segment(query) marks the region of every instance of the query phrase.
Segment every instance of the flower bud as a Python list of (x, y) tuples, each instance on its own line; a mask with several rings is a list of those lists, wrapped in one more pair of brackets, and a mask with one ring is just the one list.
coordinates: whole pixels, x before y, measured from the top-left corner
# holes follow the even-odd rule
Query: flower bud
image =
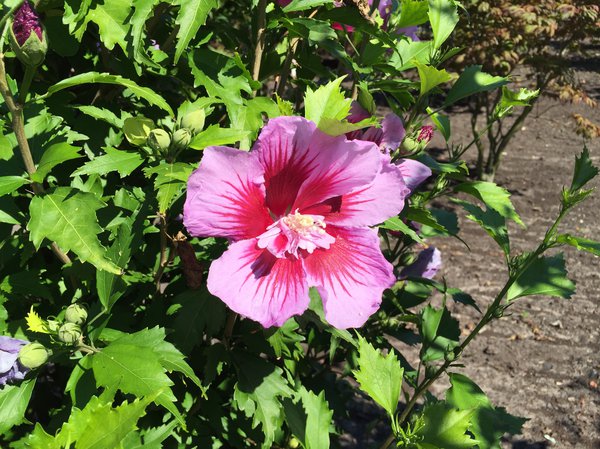
[(175, 151), (181, 150), (187, 148), (191, 142), (192, 136), (191, 132), (185, 128), (181, 128), (174, 132), (172, 140), (172, 146)]
[(72, 304), (65, 310), (65, 320), (70, 323), (75, 323), (73, 324), (81, 325), (87, 320), (88, 314), (86, 309), (82, 306), (78, 304)]
[(47, 360), (49, 355), (48, 351), (41, 343), (34, 342), (22, 347), (18, 355), (18, 359), (22, 366), (26, 368), (33, 369), (37, 368), (44, 364)]
[(298, 439), (294, 437), (292, 437), (289, 442), (287, 446), (291, 449), (297, 449), (300, 445), (300, 443)]
[(180, 125), (182, 128), (186, 128), (190, 130), (192, 134), (196, 134), (200, 132), (204, 128), (205, 120), (205, 113), (203, 109), (198, 109), (183, 116), (181, 120)]
[(419, 149), (419, 143), (414, 139), (410, 137), (406, 137), (403, 141), (402, 144), (402, 148), (404, 152), (411, 153)]
[(149, 133), (147, 141), (147, 145), (155, 151), (163, 153), (167, 153), (171, 143), (171, 139), (167, 131), (159, 128), (155, 128)]
[(60, 328), (60, 324), (58, 321), (49, 319), (46, 323), (47, 327), (50, 332), (54, 333), (58, 332), (59, 326)]
[(67, 322), (60, 327), (58, 331), (58, 338), (63, 342), (69, 344), (74, 344), (81, 337), (82, 333), (81, 329), (79, 325), (73, 323)]
[(144, 117), (132, 117), (125, 119), (123, 129), (126, 138), (132, 145), (139, 146), (145, 145), (150, 131), (156, 127), (153, 121)]
[(430, 142), (432, 138), (434, 133), (434, 129), (433, 126), (429, 125), (424, 125), (420, 130), (419, 134), (417, 138), (417, 142), (426, 145)]
[(9, 33), (11, 46), (17, 57), (23, 64), (31, 67), (37, 67), (44, 61), (48, 48), (48, 42), (45, 30), (37, 14), (32, 8), (28, 0), (26, 0), (15, 13), (11, 24)]

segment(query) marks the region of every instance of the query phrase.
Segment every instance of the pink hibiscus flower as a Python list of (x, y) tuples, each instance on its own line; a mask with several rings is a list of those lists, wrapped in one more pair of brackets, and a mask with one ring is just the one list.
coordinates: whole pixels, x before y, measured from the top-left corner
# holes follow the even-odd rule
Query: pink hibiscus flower
[(230, 241), (229, 249), (211, 265), (207, 282), (209, 291), (224, 301), (231, 309), (268, 327), (285, 323), (290, 317), (303, 313), (309, 306), (308, 287), (315, 286), (322, 297), (326, 320), (337, 328), (359, 327), (378, 309), (383, 291), (395, 282), (392, 266), (382, 255), (377, 230), (369, 228), (400, 212), (410, 191), (400, 168), (390, 163), (389, 156), (381, 153), (377, 145), (364, 141), (348, 141), (345, 136), (332, 137), (318, 130), (314, 123), (300, 117), (280, 117), (271, 120), (263, 129), (251, 153), (227, 147), (206, 148), (200, 167), (190, 175), (184, 211), (184, 223), (191, 235), (227, 237)]

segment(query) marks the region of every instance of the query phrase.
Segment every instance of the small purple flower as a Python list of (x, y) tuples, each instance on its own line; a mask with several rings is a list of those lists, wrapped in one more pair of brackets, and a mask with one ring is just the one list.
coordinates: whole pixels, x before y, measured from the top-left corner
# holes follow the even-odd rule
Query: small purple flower
[(417, 136), (417, 142), (421, 143), (422, 141), (426, 144), (430, 142), (432, 138), (434, 133), (434, 127), (430, 125), (426, 125), (421, 128), (418, 138)]
[(407, 27), (399, 28), (397, 31), (398, 34), (402, 34), (408, 37), (413, 41), (415, 42), (420, 41), (420, 40), (417, 34), (418, 30), (418, 26), (411, 26)]
[(3, 386), (10, 382), (17, 380), (22, 380), (29, 369), (22, 366), (18, 360), (19, 350), (29, 342), (5, 336), (0, 336), (0, 386)]
[(19, 46), (23, 46), (33, 31), (36, 33), (41, 42), (43, 39), (43, 31), (39, 17), (36, 12), (32, 8), (28, 0), (26, 0), (14, 15), (12, 29)]
[(432, 279), (437, 273), (441, 267), (442, 263), (441, 256), (441, 252), (436, 248), (431, 246), (421, 251), (415, 262), (403, 269), (400, 274), (400, 278), (403, 279), (410, 277), (418, 277)]

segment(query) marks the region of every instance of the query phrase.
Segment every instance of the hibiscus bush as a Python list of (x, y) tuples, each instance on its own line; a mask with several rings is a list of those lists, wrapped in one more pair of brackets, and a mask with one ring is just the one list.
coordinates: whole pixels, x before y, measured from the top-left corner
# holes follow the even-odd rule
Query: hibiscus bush
[[(382, 427), (390, 436), (372, 435), (380, 448), (497, 448), (504, 433), (518, 434), (524, 420), (494, 406), (473, 380), (460, 373), (460, 356), (477, 334), (523, 296), (541, 294), (569, 298), (575, 291), (557, 247), (570, 245), (599, 255), (600, 244), (559, 230), (562, 218), (592, 192), (584, 187), (597, 173), (586, 149), (576, 158), (572, 184), (563, 188), (560, 212), (535, 249), (519, 255), (511, 251), (507, 222), (523, 224), (505, 189), (491, 182), (471, 181), (462, 156), (470, 144), (447, 145), (447, 152), (435, 157), (426, 150), (434, 132), (451, 140), (451, 118), (443, 112), (462, 99), (501, 88), (508, 79), (487, 74), (475, 65), (453, 74), (443, 67), (461, 51), (447, 44), (462, 11), (453, 0), (354, 1), (308, 0), (276, 1), (43, 0), (36, 3), (10, 0), (2, 5), (0, 49), (0, 273), (0, 440), (9, 448), (340, 448), (356, 401), (372, 401), (372, 423), (358, 422), (364, 435)], [(506, 283), (489, 304), (436, 277), (444, 256), (425, 240), (432, 237), (460, 238), (459, 215), (478, 223), (500, 247), (507, 265)], [(477, 325), (464, 337), (450, 309), (469, 306), (481, 313)], [(451, 388), (437, 398), (428, 390), (439, 379), (450, 379)], [(520, 101), (507, 94), (501, 103), (507, 112)], [(416, 348), (409, 356), (392, 345), (393, 340)]]

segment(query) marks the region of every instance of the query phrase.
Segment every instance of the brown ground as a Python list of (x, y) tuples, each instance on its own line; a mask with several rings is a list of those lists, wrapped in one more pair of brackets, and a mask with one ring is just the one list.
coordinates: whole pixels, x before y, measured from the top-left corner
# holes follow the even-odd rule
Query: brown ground
[[(534, 297), (520, 299), (510, 314), (483, 331), (464, 355), (465, 373), (480, 385), (496, 405), (505, 407), (510, 413), (530, 418), (524, 427), (523, 434), (505, 443), (505, 448), (520, 449), (562, 448), (567, 449), (600, 449), (600, 313), (600, 258), (590, 254), (564, 248), (570, 277), (577, 282), (577, 292), (570, 301), (558, 298)], [(514, 253), (534, 249), (557, 213), (561, 187), (570, 183), (575, 156), (582, 151), (582, 139), (573, 132), (572, 112), (578, 112), (600, 123), (600, 111), (574, 105), (566, 105), (543, 98), (512, 143), (496, 178), (497, 183), (512, 192), (512, 199), (527, 228), (522, 230), (517, 226), (511, 227), (511, 247)], [(434, 242), (440, 249), (444, 257), (443, 275), (451, 286), (459, 287), (474, 296), (479, 304), (488, 304), (505, 283), (506, 271), (501, 252), (496, 245), (475, 223), (462, 219), (461, 234), (471, 248), (471, 253), (456, 239), (442, 239)], [(563, 221), (562, 229), (577, 235), (596, 240), (600, 239), (600, 189)], [(593, 98), (600, 101), (600, 72), (580, 71), (579, 76), (586, 81)], [(477, 313), (470, 308), (455, 307), (453, 312), (465, 328), (477, 321)], [(466, 114), (452, 116), (453, 134), (459, 140), (468, 135)], [(595, 166), (600, 166), (600, 138), (587, 143)], [(594, 179), (592, 186), (599, 188), (600, 180)], [(442, 392), (446, 385), (441, 385), (435, 390)]]

